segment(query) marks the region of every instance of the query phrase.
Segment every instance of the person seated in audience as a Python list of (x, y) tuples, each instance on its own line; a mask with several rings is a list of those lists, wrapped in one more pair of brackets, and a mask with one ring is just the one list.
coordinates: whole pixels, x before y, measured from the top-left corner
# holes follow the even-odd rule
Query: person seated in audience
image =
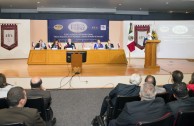
[(110, 41), (109, 39), (108, 41), (105, 45), (105, 49), (109, 49), (114, 48), (114, 46)]
[(141, 121), (148, 121), (155, 120), (162, 117), (163, 116), (167, 113), (170, 112), (170, 109), (166, 106), (164, 101), (162, 98), (158, 97), (155, 98), (156, 93), (154, 85), (149, 83), (145, 83), (141, 88), (140, 94), (141, 100), (142, 101), (138, 101), (130, 102), (126, 103), (125, 106), (120, 114), (117, 118), (110, 121), (109, 126), (136, 126), (137, 123)]
[(107, 110), (108, 105), (107, 103), (107, 99), (110, 98), (113, 105), (114, 107), (116, 100), (116, 99), (118, 95), (123, 96), (138, 96), (140, 91), (140, 87), (139, 84), (141, 83), (142, 79), (142, 77), (138, 74), (132, 74), (129, 81), (129, 84), (126, 84), (118, 83), (118, 85), (113, 89), (112, 90), (109, 94), (109, 96), (106, 96), (104, 99), (102, 104), (101, 109), (100, 115), (103, 116)]
[(190, 79), (189, 84), (187, 84), (187, 89), (193, 91), (194, 93), (194, 73), (192, 73), (191, 77), (191, 81)]
[(186, 109), (190, 109), (194, 110), (194, 97), (189, 97), (187, 88), (185, 84), (186, 83), (182, 83), (182, 82), (177, 84), (172, 88), (173, 94), (173, 96), (178, 100), (174, 101), (167, 103), (167, 104), (171, 109), (174, 116), (176, 117), (177, 113), (182, 110)]
[(62, 46), (58, 39), (56, 39), (55, 41), (54, 39), (53, 45), (52, 43), (51, 48), (54, 48), (61, 49)]
[(41, 38), (37, 44), (36, 44), (34, 48), (47, 49), (47, 46), (45, 42), (44, 43), (42, 39)]
[(76, 49), (76, 46), (75, 45), (70, 38), (67, 40), (66, 46), (65, 44), (64, 49), (69, 48)]
[(10, 107), (11, 108), (1, 109), (0, 112), (0, 125), (2, 125), (10, 123), (14, 123), (21, 122), (25, 123), (26, 126), (46, 126), (45, 123), (42, 118), (41, 118), (39, 113), (37, 109), (29, 108), (25, 108), (24, 106), (26, 103), (27, 99), (26, 95), (26, 91), (21, 87), (14, 87), (10, 89), (7, 95), (7, 100)]
[(103, 47), (103, 45), (99, 39), (98, 38), (97, 43), (94, 44), (94, 49), (104, 48)]
[(171, 80), (173, 84), (169, 84), (163, 85), (163, 86), (169, 94), (170, 94), (174, 93), (172, 91), (173, 86), (175, 86), (177, 84), (182, 82), (183, 78), (184, 77), (182, 72), (178, 70), (174, 70), (176, 71), (173, 71), (172, 75), (172, 79)]
[(51, 101), (52, 101), (51, 95), (49, 91), (45, 91), (47, 90), (42, 86), (42, 81), (40, 77), (33, 77), (30, 82), (31, 88), (31, 90), (27, 90), (27, 97), (42, 97), (44, 100), (44, 104), (45, 108), (49, 109), (50, 110), (49, 113), (51, 116), (50, 116), (53, 122), (51, 123), (55, 123), (56, 122), (56, 118), (53, 118), (53, 112), (50, 106), (51, 105)]
[(155, 77), (151, 75), (147, 75), (145, 79), (145, 83), (146, 82), (150, 83), (154, 85), (156, 90), (156, 93), (165, 93), (166, 92), (165, 88), (156, 86), (156, 81)]
[(7, 83), (5, 75), (2, 73), (0, 73), (0, 98), (6, 98), (7, 97), (7, 93), (13, 86), (12, 85)]

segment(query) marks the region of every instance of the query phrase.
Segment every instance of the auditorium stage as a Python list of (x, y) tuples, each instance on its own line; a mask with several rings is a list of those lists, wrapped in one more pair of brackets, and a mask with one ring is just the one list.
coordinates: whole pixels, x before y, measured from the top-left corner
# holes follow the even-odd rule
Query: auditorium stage
[(73, 73), (71, 73), (71, 64), (63, 65), (27, 65), (27, 59), (14, 59), (10, 60), (0, 60), (0, 72), (5, 74), (10, 82), (16, 85), (21, 85), (29, 89), (29, 81), (30, 77), (35, 76), (41, 76), (47, 83), (44, 85), (48, 88), (73, 88), (94, 88), (113, 87), (119, 82), (128, 83), (129, 76), (133, 73), (139, 73), (144, 77), (149, 74), (155, 75), (158, 81), (157, 85), (162, 85), (162, 84), (170, 82), (170, 73), (175, 70), (180, 70), (184, 73), (185, 77), (185, 82), (189, 81), (191, 73), (194, 73), (194, 60), (178, 59), (158, 59), (157, 63), (160, 67), (160, 70), (154, 69), (144, 69), (144, 59), (132, 59), (128, 60), (128, 64), (83, 64), (82, 72), (80, 75), (76, 75), (72, 80), (70, 80)]

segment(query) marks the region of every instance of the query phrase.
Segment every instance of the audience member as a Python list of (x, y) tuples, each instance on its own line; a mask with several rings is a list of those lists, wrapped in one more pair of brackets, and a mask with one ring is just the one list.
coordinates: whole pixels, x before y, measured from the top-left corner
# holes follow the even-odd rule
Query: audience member
[(42, 81), (40, 77), (33, 77), (31, 80), (31, 85), (30, 83), (31, 87), (31, 90), (27, 90), (27, 96), (30, 97), (42, 97), (44, 99), (44, 103), (45, 107), (46, 108), (50, 110), (49, 113), (51, 116), (51, 118), (54, 124), (56, 122), (56, 118), (53, 118), (53, 112), (50, 106), (51, 105), (51, 101), (52, 101), (51, 95), (49, 91), (45, 91), (47, 90), (44, 88), (43, 89), (42, 82)]
[(94, 49), (104, 48), (103, 47), (103, 45), (99, 39), (98, 38), (97, 43), (94, 44)]
[(41, 38), (37, 44), (36, 44), (34, 48), (47, 49), (47, 46), (45, 42), (44, 43), (42, 39)]
[(114, 46), (110, 41), (109, 39), (108, 41), (105, 45), (105, 49), (109, 49), (114, 48)]
[(55, 39), (51, 47), (52, 48), (62, 49), (61, 48), (61, 42), (60, 44), (59, 40), (56, 39), (56, 41)]
[(65, 44), (64, 49), (69, 48), (76, 49), (76, 47), (74, 43), (73, 43), (71, 39), (68, 39), (66, 45)]
[(7, 95), (8, 105), (9, 103), (10, 108), (2, 109), (0, 111), (0, 125), (3, 125), (9, 123), (23, 122), (28, 126), (45, 126), (45, 124), (41, 117), (40, 116), (37, 110), (32, 108), (25, 108), (24, 106), (26, 103), (27, 99), (25, 90), (21, 87), (14, 87), (10, 89)]
[(189, 84), (187, 84), (187, 89), (193, 91), (194, 91), (194, 73), (192, 73), (191, 77), (191, 81), (190, 79)]
[(2, 73), (0, 73), (0, 98), (4, 98), (7, 97), (7, 93), (13, 86), (7, 83), (5, 75)]
[(107, 105), (107, 99), (110, 98), (112, 103), (114, 104), (112, 105), (115, 105), (116, 99), (116, 98), (118, 95), (123, 96), (138, 96), (139, 94), (140, 88), (139, 84), (140, 84), (142, 79), (140, 75), (138, 74), (132, 74), (130, 78), (129, 84), (125, 84), (119, 83), (118, 84), (109, 94), (109, 96), (106, 96), (103, 101), (101, 109), (100, 115), (103, 116), (107, 110), (108, 103)]
[(109, 126), (136, 126), (136, 124), (140, 121), (148, 121), (157, 119), (161, 117), (167, 113), (171, 111), (169, 109), (165, 104), (165, 103), (163, 99), (159, 97), (155, 98), (156, 92), (155, 93), (155, 88), (153, 84), (145, 83), (141, 88), (140, 94), (141, 100), (142, 101), (138, 101), (130, 102), (126, 103), (124, 108), (121, 113), (117, 118), (110, 121)]
[(191, 107), (194, 111), (194, 97), (189, 97), (187, 88), (185, 84), (186, 83), (179, 83), (175, 85), (172, 89), (174, 97), (178, 100), (174, 101), (167, 103), (167, 104), (171, 109), (173, 113), (174, 116), (176, 116), (179, 111), (182, 110), (190, 108), (188, 109), (191, 109)]
[(145, 77), (145, 82), (150, 83), (154, 85), (156, 90), (156, 93), (165, 93), (166, 92), (165, 88), (156, 86), (156, 81), (155, 77), (151, 75), (147, 75), (146, 79)]
[(176, 71), (173, 71), (172, 76), (172, 80), (171, 80), (173, 84), (167, 84), (163, 86), (166, 90), (168, 93), (172, 94), (173, 93), (172, 90), (173, 86), (175, 86), (177, 84), (182, 82), (183, 78), (184, 77), (182, 72), (178, 70), (174, 70)]

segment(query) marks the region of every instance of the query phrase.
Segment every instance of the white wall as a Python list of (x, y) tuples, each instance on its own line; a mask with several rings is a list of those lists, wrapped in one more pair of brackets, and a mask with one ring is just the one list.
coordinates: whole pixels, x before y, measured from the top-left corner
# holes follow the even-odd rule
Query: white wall
[(130, 42), (128, 40), (128, 36), (129, 26), (130, 22), (133, 23), (133, 27), (135, 25), (150, 25), (150, 28), (156, 30), (157, 35), (158, 33), (159, 40), (161, 40), (161, 42), (158, 46), (157, 51), (157, 57), (160, 58), (173, 58), (190, 59), (194, 59), (194, 53), (193, 49), (194, 45), (194, 21), (125, 21), (123, 22), (124, 24), (124, 32), (123, 36), (124, 40), (124, 44), (123, 46), (127, 56), (128, 58), (130, 54), (130, 57), (140, 58), (144, 58), (144, 50), (141, 50), (137, 48), (136, 49), (133, 53), (132, 51), (129, 55), (129, 51), (128, 48), (124, 45), (126, 45)]
[[(30, 20), (24, 20), (8, 19), (0, 19), (0, 24), (3, 23), (16, 23), (18, 28), (18, 46), (11, 50), (10, 51), (5, 49), (1, 47), (0, 48), (0, 59), (6, 59), (23, 58), (27, 58), (29, 54), (30, 46)], [(1, 42), (1, 29), (0, 31), (0, 44)]]

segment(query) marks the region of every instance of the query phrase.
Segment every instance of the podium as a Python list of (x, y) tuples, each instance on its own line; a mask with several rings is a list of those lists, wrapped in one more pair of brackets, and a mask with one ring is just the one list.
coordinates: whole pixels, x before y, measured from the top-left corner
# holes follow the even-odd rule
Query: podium
[(75, 73), (81, 73), (82, 69), (82, 54), (77, 53), (73, 53), (71, 57), (71, 62), (72, 72)]
[(157, 44), (160, 43), (160, 40), (148, 40), (146, 41), (145, 52), (145, 61), (144, 68), (147, 68), (160, 69), (160, 66), (157, 65)]

